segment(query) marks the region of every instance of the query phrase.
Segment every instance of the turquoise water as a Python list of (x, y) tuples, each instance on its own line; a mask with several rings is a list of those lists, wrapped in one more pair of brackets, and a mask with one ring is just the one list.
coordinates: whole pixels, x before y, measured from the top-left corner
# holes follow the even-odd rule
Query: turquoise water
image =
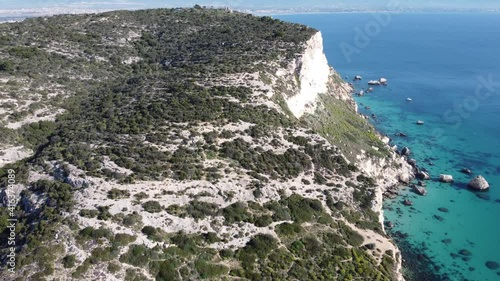
[[(474, 13), (430, 13), (410, 14), (392, 14), (390, 23), (380, 27), (380, 32), (375, 28), (373, 14), (290, 15), (277, 17), (284, 20), (307, 24), (322, 31), (329, 63), (350, 80), (356, 75), (362, 75), (364, 80), (355, 84), (358, 89), (367, 88), (365, 81), (385, 77), (390, 81), (387, 87), (376, 87), (374, 92), (356, 99), (363, 113), (368, 115), (376, 114), (377, 119), (373, 121), (378, 130), (392, 138), (392, 142), (400, 147), (408, 146), (420, 167), (427, 168), (434, 179), (427, 184), (428, 195), (421, 197), (405, 189), (400, 193), (414, 201), (413, 207), (406, 207), (401, 204), (402, 198), (385, 201), (385, 218), (396, 225), (390, 232), (402, 250), (409, 280), (475, 280), (479, 281), (500, 280), (500, 269), (493, 270), (486, 267), (486, 261), (500, 261), (500, 83), (500, 64), (500, 14)], [(491, 187), (488, 192), (478, 193), (469, 190), (465, 187), (471, 176), (459, 173), (462, 167), (471, 168), (474, 175), (482, 174), (489, 182)], [(362, 30), (367, 26), (372, 32), (364, 44), (355, 45), (356, 27)], [(438, 183), (436, 179), (441, 173), (454, 175), (455, 183), (451, 184)], [(479, 77), (492, 80), (495, 84), (487, 86)], [(463, 249), (470, 251), (471, 255), (467, 257), (457, 253)], [(409, 136), (404, 138), (393, 135), (400, 130)], [(425, 120), (425, 126), (416, 126), (416, 120)], [(442, 212), (437, 208), (446, 208), (450, 212)], [(343, 54), (347, 51), (351, 51), (350, 57)], [(372, 110), (364, 109), (368, 105)]]

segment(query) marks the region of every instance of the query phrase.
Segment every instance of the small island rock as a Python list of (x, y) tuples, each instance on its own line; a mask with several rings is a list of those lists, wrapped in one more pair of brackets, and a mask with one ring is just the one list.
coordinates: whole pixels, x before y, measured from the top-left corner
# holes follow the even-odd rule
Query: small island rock
[(441, 174), (440, 177), (440, 181), (446, 183), (450, 183), (454, 181), (453, 176), (449, 175)]
[(481, 191), (488, 190), (489, 188), (489, 184), (483, 176), (477, 176), (469, 182), (468, 186), (473, 189)]

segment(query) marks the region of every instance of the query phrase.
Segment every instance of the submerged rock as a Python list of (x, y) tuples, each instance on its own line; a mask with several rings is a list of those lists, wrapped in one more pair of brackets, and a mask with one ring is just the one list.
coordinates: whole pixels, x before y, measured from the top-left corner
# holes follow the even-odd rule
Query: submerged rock
[(469, 182), (468, 186), (473, 189), (483, 191), (489, 189), (489, 184), (483, 176), (480, 175), (476, 177)]
[(488, 201), (490, 200), (490, 196), (487, 194), (479, 193), (481, 194), (476, 194), (477, 197), (484, 200)]
[(459, 254), (465, 256), (469, 256), (473, 254), (469, 251), (465, 249), (463, 249), (459, 251)]
[(446, 183), (452, 183), (454, 181), (453, 176), (444, 174), (441, 174), (440, 177), (440, 181)]
[(399, 132), (394, 135), (402, 137), (407, 137), (407, 134), (400, 132)]
[(466, 168), (462, 168), (460, 172), (466, 174), (472, 174), (472, 171), (471, 170)]
[(417, 185), (422, 187), (426, 187), (426, 183), (422, 181), (418, 181)]
[(500, 266), (498, 263), (499, 262), (491, 261), (487, 261), (485, 264), (487, 268), (492, 269), (490, 270), (495, 270), (499, 268)]
[(444, 218), (438, 215), (434, 215), (433, 217), (439, 221), (442, 221), (440, 222), (444, 221)]
[(418, 194), (423, 196), (426, 195), (427, 192), (425, 188), (419, 186), (413, 185), (412, 184), (412, 188), (416, 191), (415, 192)]

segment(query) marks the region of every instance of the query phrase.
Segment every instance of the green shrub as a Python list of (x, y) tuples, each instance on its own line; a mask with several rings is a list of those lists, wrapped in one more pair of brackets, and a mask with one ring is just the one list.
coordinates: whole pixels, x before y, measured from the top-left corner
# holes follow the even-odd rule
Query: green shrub
[(110, 199), (118, 199), (129, 198), (130, 196), (130, 192), (127, 190), (123, 190), (115, 188), (114, 188), (109, 191), (107, 197)]
[(157, 232), (156, 228), (151, 226), (146, 226), (140, 231), (144, 234), (148, 236), (151, 236), (156, 234)]
[(0, 61), (0, 71), (7, 71), (5, 72), (13, 70), (13, 64), (9, 61)]
[(144, 210), (151, 213), (155, 213), (160, 212), (162, 211), (162, 207), (158, 201), (148, 201), (144, 203), (143, 202), (142, 206)]
[(63, 266), (66, 268), (71, 268), (75, 266), (76, 260), (76, 256), (74, 255), (68, 255), (63, 258)]
[(254, 222), (255, 226), (260, 227), (266, 227), (270, 225), (273, 221), (272, 217), (269, 215), (261, 215), (263, 216), (256, 217)]
[(82, 209), (81, 211), (80, 209), (79, 215), (83, 217), (90, 218), (96, 218), (99, 213), (99, 211), (97, 210)]
[(240, 202), (236, 202), (228, 206), (222, 210), (222, 215), (224, 216), (225, 220), (224, 224), (232, 224), (236, 222), (249, 222), (251, 219), (251, 214), (247, 211), (247, 207), (244, 203)]
[(107, 270), (112, 273), (116, 273), (117, 272), (121, 269), (121, 265), (118, 263), (114, 262), (110, 262), (107, 267)]
[(146, 266), (153, 255), (153, 251), (148, 248), (142, 245), (131, 245), (128, 252), (127, 252), (120, 256), (119, 261), (125, 263), (138, 267), (142, 267)]
[(280, 236), (288, 237), (297, 235), (303, 232), (304, 230), (299, 223), (291, 223), (293, 224), (287, 223), (283, 223), (276, 226), (276, 233)]

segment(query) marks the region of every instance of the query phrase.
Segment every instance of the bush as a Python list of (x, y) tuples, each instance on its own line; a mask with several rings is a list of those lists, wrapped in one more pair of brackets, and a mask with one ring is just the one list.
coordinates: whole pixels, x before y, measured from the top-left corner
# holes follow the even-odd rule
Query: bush
[(236, 202), (228, 206), (222, 210), (222, 215), (224, 216), (225, 220), (224, 224), (232, 224), (236, 222), (249, 222), (251, 218), (251, 214), (247, 212), (247, 207), (244, 203), (240, 202)]
[(254, 222), (255, 226), (260, 227), (266, 227), (270, 225), (273, 221), (272, 217), (268, 215), (264, 215), (256, 218)]
[(70, 268), (74, 267), (76, 262), (76, 258), (75, 255), (68, 255), (63, 258), (63, 266), (66, 268)]
[(151, 236), (156, 234), (157, 232), (156, 228), (155, 228), (151, 226), (146, 226), (140, 231), (144, 234), (148, 236)]
[(123, 190), (115, 188), (114, 188), (109, 191), (108, 192), (108, 196), (106, 196), (110, 199), (116, 199), (129, 198), (130, 196), (130, 192), (127, 190)]
[(152, 250), (151, 250), (146, 247), (142, 245), (131, 245), (128, 252), (123, 254), (119, 257), (120, 262), (126, 263), (137, 267), (143, 267), (147, 265), (153, 254)]
[(290, 236), (294, 236), (301, 233), (304, 229), (302, 228), (300, 224), (296, 223), (291, 224), (289, 223), (283, 223), (276, 226), (276, 232), (279, 236), (283, 236), (287, 237)]
[(121, 269), (121, 265), (118, 263), (114, 262), (110, 262), (107, 267), (107, 270), (112, 273), (116, 273), (117, 272)]
[(13, 64), (9, 61), (0, 61), (0, 71), (11, 71), (13, 68)]
[(160, 212), (162, 211), (162, 207), (158, 201), (148, 201), (144, 203), (143, 202), (142, 206), (144, 210), (151, 213), (155, 213)]

